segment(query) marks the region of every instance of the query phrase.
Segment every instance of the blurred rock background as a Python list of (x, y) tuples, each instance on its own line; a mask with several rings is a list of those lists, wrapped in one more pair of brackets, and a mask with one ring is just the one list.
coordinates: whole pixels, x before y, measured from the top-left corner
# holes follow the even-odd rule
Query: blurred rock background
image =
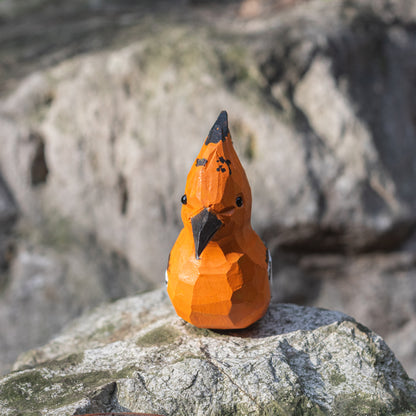
[(342, 310), (383, 336), (412, 378), (416, 376), (416, 5), (413, 0), (254, 0), (214, 1), (52, 0), (0, 0), (0, 370), (6, 373), (19, 353), (46, 342), (74, 317), (104, 301), (112, 300), (162, 285), (168, 253), (180, 229), (180, 204), (187, 173), (219, 111), (227, 109), (233, 140), (249, 178), (253, 193), (253, 226), (271, 249), (274, 261), (274, 300)]

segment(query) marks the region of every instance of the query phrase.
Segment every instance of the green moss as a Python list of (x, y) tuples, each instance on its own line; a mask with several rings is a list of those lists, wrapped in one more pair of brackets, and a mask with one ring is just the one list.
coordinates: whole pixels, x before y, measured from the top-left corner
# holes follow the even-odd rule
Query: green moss
[(107, 336), (111, 334), (115, 331), (116, 327), (114, 323), (109, 323), (105, 325), (96, 329), (89, 337), (91, 339), (100, 338), (100, 339)]
[(279, 399), (267, 405), (263, 409), (259, 415), (266, 416), (324, 416), (328, 413), (322, 409), (316, 404), (312, 403), (306, 396), (302, 396), (294, 397), (291, 394), (289, 398), (285, 398)]
[(81, 242), (73, 223), (68, 219), (61, 217), (57, 214), (55, 215), (48, 213), (41, 225), (37, 229), (29, 228), (23, 225), (19, 228), (19, 232), (22, 237), (30, 237), (30, 240), (35, 244), (43, 245), (47, 247), (51, 247), (60, 252), (65, 252), (72, 246)]
[(63, 376), (52, 376), (51, 373), (35, 369), (16, 374), (1, 386), (0, 395), (0, 402), (4, 403), (8, 408), (14, 409), (18, 412), (32, 411), (35, 415), (37, 411), (47, 407), (51, 409), (73, 402), (85, 396), (86, 390), (89, 391), (108, 381), (111, 377), (111, 373), (107, 371), (101, 371)]
[(117, 372), (105, 371), (100, 371), (76, 374), (54, 376), (51, 370), (61, 368), (67, 368), (80, 362), (82, 354), (74, 354), (61, 360), (52, 361), (44, 365), (48, 365), (48, 370), (44, 371), (37, 369), (21, 372), (11, 376), (4, 384), (0, 385), (0, 402), (7, 408), (14, 409), (18, 415), (20, 411), (25, 415), (41, 415), (39, 411), (45, 408), (52, 409), (60, 407), (77, 401), (91, 393), (99, 387), (118, 379), (131, 377), (135, 371), (134, 367), (125, 368)]
[(160, 345), (170, 344), (174, 342), (180, 335), (179, 331), (176, 330), (167, 325), (162, 326), (154, 329), (150, 331), (141, 337), (136, 341), (136, 345), (143, 347), (148, 347)]
[[(83, 362), (84, 357), (84, 353), (83, 352), (81, 353), (74, 353), (67, 356), (61, 359), (54, 360), (50, 361), (48, 361), (47, 365), (48, 369), (59, 370), (68, 369), (66, 368), (73, 367), (78, 365)], [(44, 366), (44, 363), (40, 365)]]
[[(159, 83), (161, 78), (168, 70), (173, 71), (177, 74), (177, 81), (181, 82), (181, 79), (199, 79), (202, 71), (207, 71), (208, 73), (217, 72), (216, 65), (215, 54), (213, 50), (206, 41), (206, 35), (201, 31), (190, 31), (186, 28), (182, 26), (169, 24), (169, 26), (162, 29), (145, 42), (143, 50), (137, 58), (137, 63), (142, 73), (144, 73), (150, 82), (155, 81)], [(144, 92), (149, 94), (149, 99), (154, 93), (151, 87)], [(164, 86), (170, 88), (169, 83)]]
[(201, 337), (218, 337), (219, 333), (213, 330), (202, 328), (198, 328), (188, 323), (187, 323), (185, 327), (188, 334), (194, 337), (194, 336)]
[(247, 104), (251, 104), (259, 108), (264, 108), (264, 81), (259, 71), (255, 58), (246, 46), (242, 42), (237, 39), (227, 39), (227, 42), (221, 41), (220, 45), (215, 52), (217, 56), (219, 71), (222, 81), (228, 89), (238, 96), (243, 98)]
[(134, 375), (137, 371), (137, 368), (134, 366), (130, 366), (132, 367), (127, 367), (115, 373), (112, 376), (113, 379), (122, 379), (134, 377)]
[[(187, 94), (190, 80), (197, 81), (200, 94), (203, 94), (205, 89), (210, 90), (217, 85), (224, 86), (247, 101), (258, 103), (262, 101), (263, 79), (258, 68), (257, 62), (245, 43), (236, 37), (228, 36), (224, 38), (216, 31), (208, 28), (195, 30), (179, 24), (167, 23), (166, 27), (159, 26), (160, 31), (152, 33), (143, 44), (143, 48), (135, 59), (140, 73), (146, 80), (145, 85), (133, 77), (128, 82), (128, 89), (130, 93), (139, 94), (147, 101), (152, 100), (162, 88), (167, 91), (184, 86), (183, 94)], [(205, 78), (209, 82), (200, 82)]]
[(66, 356), (62, 358), (45, 362), (41, 357), (38, 350), (32, 350), (21, 356), (22, 361), (31, 362), (33, 363), (20, 366), (17, 370), (22, 371), (28, 369), (44, 368), (46, 365), (49, 370), (62, 370), (79, 365), (83, 361), (84, 353), (74, 353)]
[(48, 246), (54, 247), (62, 250), (66, 250), (71, 244), (74, 240), (74, 237), (70, 222), (62, 218), (60, 218), (55, 221), (49, 221), (49, 226), (45, 227), (43, 236), (43, 243)]
[(376, 416), (385, 416), (393, 414), (388, 410), (386, 405), (375, 397), (368, 394), (357, 392), (358, 393), (346, 394), (341, 394), (336, 397), (333, 406), (333, 416), (353, 416), (357, 415)]
[(222, 72), (230, 87), (234, 87), (240, 84), (251, 80), (250, 68), (247, 61), (247, 50), (241, 46), (237, 45), (227, 45), (230, 46), (219, 51), (221, 62)]
[(333, 386), (337, 386), (346, 381), (346, 379), (345, 375), (340, 373), (337, 371), (332, 371), (330, 375), (330, 381)]

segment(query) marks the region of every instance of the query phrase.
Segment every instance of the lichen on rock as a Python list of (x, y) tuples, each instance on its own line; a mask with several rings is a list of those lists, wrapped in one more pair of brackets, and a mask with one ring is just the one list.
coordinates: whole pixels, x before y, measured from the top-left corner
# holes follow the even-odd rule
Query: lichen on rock
[(175, 315), (164, 288), (100, 307), (76, 321), (50, 343), (21, 357), (15, 365), (15, 371), (0, 380), (0, 405), (4, 415), (14, 415), (16, 411), (27, 415), (68, 415), (108, 411), (129, 411), (155, 413), (166, 415), (327, 415), (362, 415), (404, 414), (416, 410), (416, 383), (410, 379), (384, 341), (370, 330), (343, 313), (309, 307), (272, 303), (265, 317), (248, 329), (231, 331), (200, 330), (181, 320)]
[[(0, 284), (4, 301), (0, 307), (0, 330), (8, 330), (8, 338), (0, 338), (0, 371), (8, 371), (17, 353), (45, 342), (65, 323), (89, 307), (150, 287), (162, 282), (167, 255), (180, 229), (180, 202), (188, 166), (194, 160), (211, 118), (227, 108), (234, 140), (253, 188), (253, 225), (279, 262), (274, 275), (281, 283), (275, 294), (283, 301), (320, 305), (349, 311), (385, 336), (412, 376), (416, 373), (414, 292), (416, 279), (414, 253), (405, 262), (391, 250), (401, 250), (416, 228), (416, 206), (414, 156), (416, 150), (414, 114), (415, 106), (416, 7), (413, 0), (363, 0), (303, 1), (278, 1), (288, 7), (265, 11), (274, 1), (243, 1), (243, 5), (268, 4), (260, 18), (245, 18), (235, 2), (98, 1), (30, 0), (0, 0), (0, 11), (2, 47), (0, 53), (0, 166), (0, 223), (13, 222), (17, 210), (30, 227), (14, 244), (0, 240)], [(316, 252), (328, 257), (347, 254), (329, 274), (327, 264), (317, 270), (303, 267)], [(37, 285), (28, 299), (17, 300), (30, 282)], [(372, 258), (351, 259), (349, 253), (377, 253)], [(15, 205), (3, 191), (5, 183), (13, 195)], [(11, 316), (20, 316), (10, 329)], [(403, 279), (403, 266), (410, 270)], [(97, 247), (91, 250), (91, 237)]]

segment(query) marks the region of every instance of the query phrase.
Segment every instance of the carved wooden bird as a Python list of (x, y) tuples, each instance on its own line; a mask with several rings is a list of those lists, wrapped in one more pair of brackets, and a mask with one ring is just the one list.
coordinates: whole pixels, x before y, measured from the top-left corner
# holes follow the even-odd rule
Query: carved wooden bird
[(222, 111), (210, 131), (195, 162), (188, 175), (184, 194), (181, 199), (182, 205), (181, 216), (184, 225), (170, 253), (166, 275), (168, 294), (177, 313), (181, 318), (197, 327), (216, 329), (231, 329), (244, 328), (261, 318), (267, 310), (270, 300), (271, 257), (269, 252), (259, 237), (251, 227), (251, 191), (246, 175), (233, 146), (228, 126), (227, 112)]

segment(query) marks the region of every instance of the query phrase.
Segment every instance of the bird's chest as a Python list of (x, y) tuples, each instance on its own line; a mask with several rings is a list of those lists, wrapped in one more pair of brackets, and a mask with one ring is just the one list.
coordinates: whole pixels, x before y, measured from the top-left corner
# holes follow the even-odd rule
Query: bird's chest
[(186, 281), (193, 286), (193, 295), (196, 301), (202, 296), (203, 299), (208, 299), (212, 302), (220, 302), (230, 299), (234, 291), (240, 289), (244, 284), (244, 269), (241, 265), (241, 260), (246, 256), (242, 253), (236, 252), (226, 252), (219, 246), (214, 243), (208, 245), (198, 261), (194, 256), (189, 259), (194, 265), (194, 272), (190, 275), (186, 272), (186, 268), (184, 268), (185, 273), (179, 273), (179, 280)]
[(171, 256), (178, 259), (175, 265), (171, 263), (171, 273), (178, 279), (192, 283), (205, 284), (215, 286), (221, 284), (228, 284), (233, 280), (233, 286), (241, 284), (243, 271), (241, 267), (242, 260), (246, 255), (239, 250), (232, 250), (229, 246), (223, 247), (216, 242), (210, 241), (198, 259), (195, 258), (195, 252), (193, 244), (188, 244), (181, 242), (175, 246), (178, 252), (174, 249)]

